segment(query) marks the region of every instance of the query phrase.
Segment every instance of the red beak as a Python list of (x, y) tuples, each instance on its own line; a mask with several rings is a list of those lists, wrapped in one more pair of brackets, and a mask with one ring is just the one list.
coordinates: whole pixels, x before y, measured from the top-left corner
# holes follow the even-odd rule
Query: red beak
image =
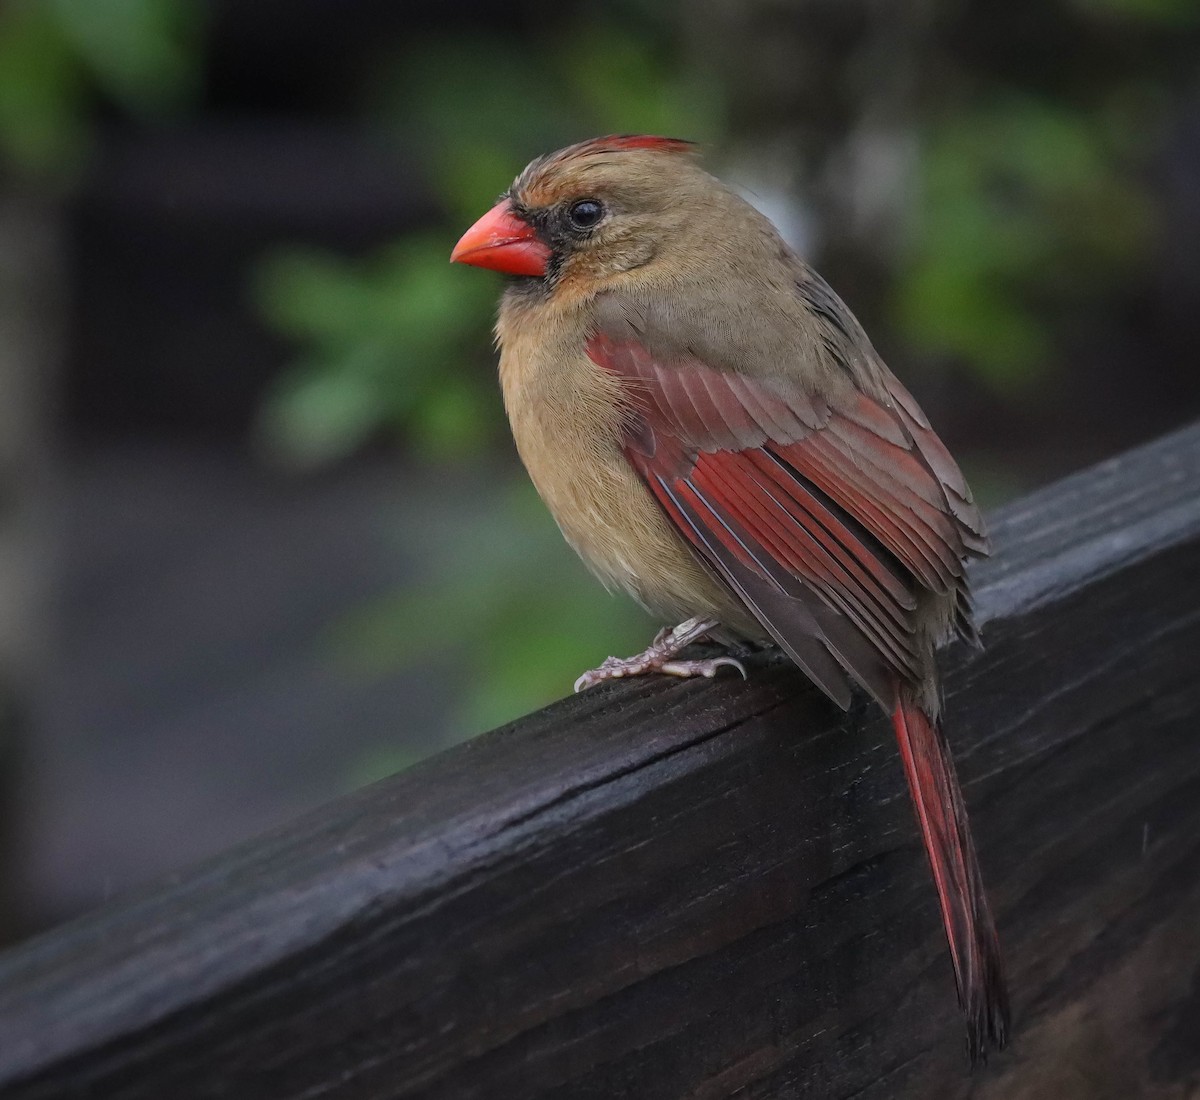
[(507, 274), (545, 276), (551, 253), (550, 248), (538, 239), (534, 228), (515, 214), (509, 201), (504, 200), (483, 216), (460, 238), (451, 255), (451, 262), (458, 262), (499, 271)]

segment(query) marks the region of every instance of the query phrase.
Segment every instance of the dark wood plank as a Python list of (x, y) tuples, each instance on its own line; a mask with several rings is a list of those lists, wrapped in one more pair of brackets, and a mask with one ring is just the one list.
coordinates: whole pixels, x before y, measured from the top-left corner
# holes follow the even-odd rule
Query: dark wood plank
[(15, 950), (0, 960), (0, 1094), (6, 1098), (377, 1097), (1033, 1097), (1176, 1096), (1200, 1071), (1200, 609), (1200, 425), (1042, 491), (995, 517), (996, 556), (976, 572), (987, 651), (946, 650), (948, 720), (1013, 976), (1017, 1028), (1012, 1050), (970, 1076), (936, 907), (887, 723), (864, 704), (841, 716), (781, 662), (761, 661), (750, 682), (624, 684), (574, 697), (344, 800), (190, 873)]

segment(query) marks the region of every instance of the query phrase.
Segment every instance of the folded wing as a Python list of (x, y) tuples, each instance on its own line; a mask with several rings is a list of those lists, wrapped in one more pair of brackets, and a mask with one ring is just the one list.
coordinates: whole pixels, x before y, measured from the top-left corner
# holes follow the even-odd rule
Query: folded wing
[(882, 398), (848, 385), (842, 398), (828, 401), (789, 383), (718, 370), (689, 355), (655, 356), (638, 340), (600, 334), (591, 339), (587, 353), (599, 366), (622, 377), (630, 400), (623, 446), (628, 460), (702, 560), (737, 593), (776, 640), (841, 707), (849, 704), (849, 676), (891, 710), (896, 678), (913, 684), (922, 678), (929, 639), (921, 637), (923, 593), (946, 596), (959, 632), (974, 637), (962, 565), (964, 557), (987, 553), (983, 523), (960, 472), (909, 394), (888, 374)]

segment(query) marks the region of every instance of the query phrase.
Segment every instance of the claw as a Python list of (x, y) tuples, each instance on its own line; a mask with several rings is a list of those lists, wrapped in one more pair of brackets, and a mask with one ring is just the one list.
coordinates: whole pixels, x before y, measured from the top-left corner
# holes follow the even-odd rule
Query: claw
[(582, 674), (575, 680), (573, 692), (578, 693), (603, 681), (606, 677), (600, 674), (602, 669), (593, 669)]
[(718, 657), (709, 659), (684, 661), (669, 661), (662, 664), (656, 671), (684, 678), (702, 676), (706, 678), (714, 678), (722, 667), (729, 667), (737, 670), (744, 681), (748, 679), (747, 671), (741, 661), (731, 657)]
[(575, 681), (574, 688), (576, 693), (606, 681), (650, 673), (661, 673), (683, 678), (701, 676), (712, 679), (724, 667), (735, 668), (744, 680), (749, 677), (742, 662), (730, 656), (693, 660), (676, 660), (677, 653), (714, 626), (715, 622), (697, 619), (689, 621), (672, 630), (666, 629), (659, 632), (651, 646), (642, 653), (630, 658), (607, 657), (598, 668), (585, 672)]

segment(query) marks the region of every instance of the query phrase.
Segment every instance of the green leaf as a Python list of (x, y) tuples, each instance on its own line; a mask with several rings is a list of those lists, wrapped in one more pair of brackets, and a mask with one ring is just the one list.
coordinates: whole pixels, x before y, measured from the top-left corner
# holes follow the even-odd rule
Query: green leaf
[(495, 395), (483, 395), (480, 386), (464, 378), (452, 378), (441, 382), (429, 390), (420, 404), (412, 426), (413, 442), (428, 459), (459, 459), (477, 452), (495, 440), (496, 415), (494, 409)]
[(265, 406), (259, 422), (258, 435), (272, 457), (284, 465), (301, 468), (317, 467), (347, 456), (364, 443), (381, 424), (380, 412), (375, 390), (368, 378), (355, 372), (315, 369), (307, 372), (292, 371), (281, 379)]
[(85, 117), (86, 91), (84, 70), (50, 9), (43, 3), (27, 0), (0, 7), (0, 151), (22, 171), (34, 175), (69, 174), (78, 168), (88, 148), (89, 138)]
[(199, 85), (201, 42), (207, 6), (195, 0), (47, 0), (62, 28), (99, 85), (128, 109), (141, 113), (159, 112), (176, 108), (191, 99)]
[(1125, 159), (1131, 145), (1124, 133), (1127, 125), (1120, 111), (1083, 111), (1029, 97), (1006, 95), (984, 104), (963, 104), (932, 123), (925, 136), (920, 201), (910, 233), (907, 267), (896, 284), (891, 305), (899, 327), (917, 348), (960, 360), (1001, 393), (1025, 392), (1044, 377), (1055, 357), (1052, 317), (1069, 302), (1093, 298), (1147, 255), (1153, 231), (1151, 208)]

